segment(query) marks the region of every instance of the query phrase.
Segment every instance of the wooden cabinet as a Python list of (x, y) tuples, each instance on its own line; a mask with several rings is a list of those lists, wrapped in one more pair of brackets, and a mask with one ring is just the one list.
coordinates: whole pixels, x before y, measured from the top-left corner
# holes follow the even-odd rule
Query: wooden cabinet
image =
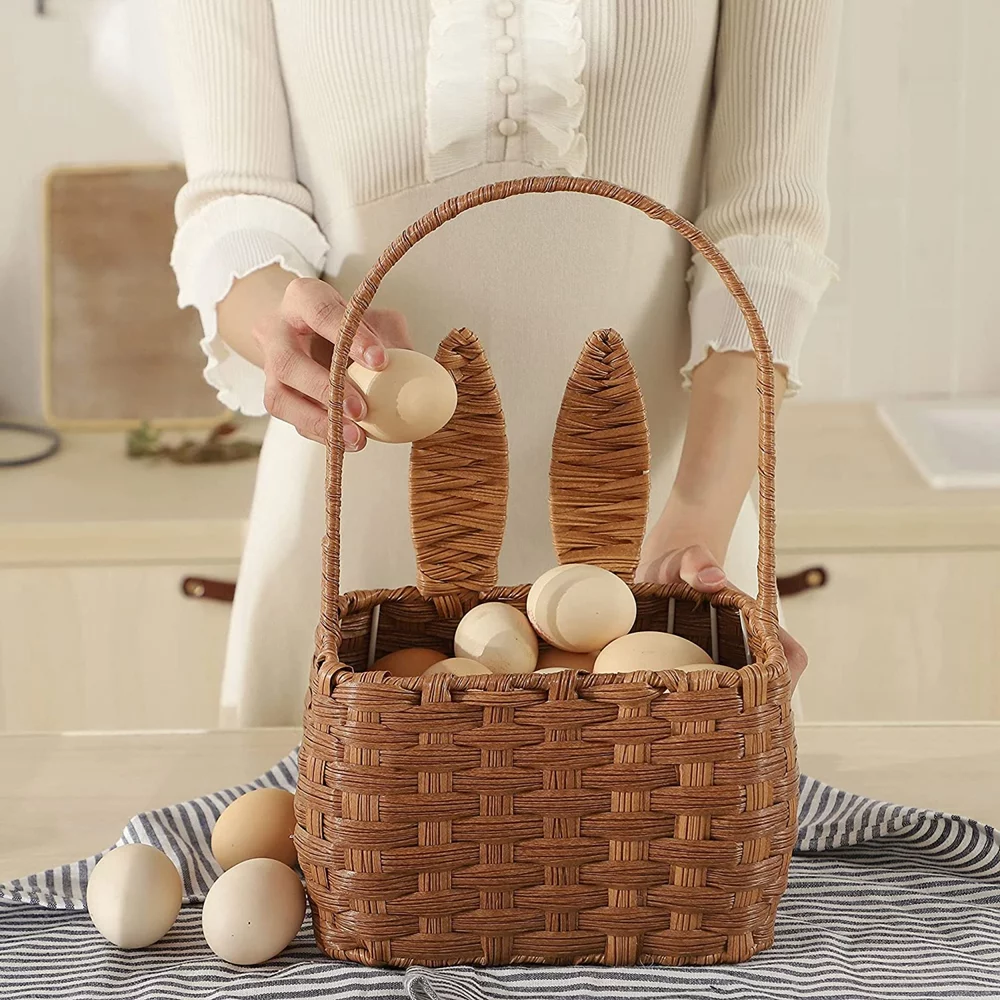
[(817, 564), (829, 572), (826, 586), (788, 598), (783, 604), (788, 628), (809, 650), (811, 664), (801, 684), (802, 714), (807, 722), (961, 722), (1000, 721), (1000, 672), (995, 663), (1000, 640), (1000, 490), (932, 490), (912, 467), (868, 405), (792, 405), (783, 413), (778, 442), (778, 572), (786, 575)]
[(780, 561), (781, 572), (791, 572), (806, 563), (824, 566), (830, 575), (825, 587), (791, 597), (783, 603), (788, 629), (808, 648), (811, 664), (801, 683), (802, 711), (808, 722), (916, 721), (1000, 721), (1000, 670), (994, 666), (1000, 640), (1000, 551), (867, 551), (855, 552), (807, 552), (784, 556)]
[(217, 725), (219, 694), (230, 606), (221, 602), (192, 600), (181, 593), (181, 580), (195, 568), (201, 575), (235, 579), (236, 561), (206, 564), (128, 564), (0, 568), (0, 727), (6, 731), (123, 729), (210, 728)]
[(219, 717), (219, 693), (231, 604), (190, 598), (182, 593), (182, 581), (188, 576), (236, 580), (255, 472), (255, 462), (193, 467), (126, 460), (122, 434), (68, 434), (59, 454), (42, 464), (0, 471), (0, 731), (199, 729), (216, 727)]

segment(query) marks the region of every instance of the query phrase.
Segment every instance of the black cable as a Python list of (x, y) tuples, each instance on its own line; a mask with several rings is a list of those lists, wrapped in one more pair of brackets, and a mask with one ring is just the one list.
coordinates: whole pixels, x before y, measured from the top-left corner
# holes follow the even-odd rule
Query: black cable
[(6, 468), (30, 465), (44, 460), (55, 454), (61, 446), (61, 436), (54, 430), (47, 427), (35, 426), (6, 421), (0, 421), (0, 432), (9, 431), (31, 435), (42, 438), (46, 441), (45, 447), (37, 453), (27, 455), (19, 458), (7, 459), (0, 458), (0, 468)]

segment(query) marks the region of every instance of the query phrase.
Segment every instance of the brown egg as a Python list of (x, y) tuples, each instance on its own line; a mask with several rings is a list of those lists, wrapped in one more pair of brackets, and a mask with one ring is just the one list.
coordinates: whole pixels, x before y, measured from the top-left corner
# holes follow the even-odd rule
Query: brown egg
[(550, 672), (554, 670), (561, 669), (592, 671), (597, 655), (596, 653), (573, 653), (557, 649), (549, 649), (541, 652), (538, 659), (538, 671)]
[(382, 657), (373, 664), (372, 670), (385, 670), (396, 676), (405, 677), (418, 676), (422, 674), (431, 666), (447, 658), (447, 654), (433, 649), (417, 647), (395, 651)]
[(484, 676), (493, 673), (489, 669), (476, 661), (461, 657), (442, 659), (443, 660), (434, 664), (424, 672), (426, 676), (446, 673), (458, 676)]
[(261, 788), (242, 795), (223, 811), (213, 830), (211, 844), (213, 854), (223, 869), (227, 870), (246, 860), (268, 858), (293, 867), (297, 861), (296, 849), (291, 838), (295, 827), (292, 793), (279, 788)]

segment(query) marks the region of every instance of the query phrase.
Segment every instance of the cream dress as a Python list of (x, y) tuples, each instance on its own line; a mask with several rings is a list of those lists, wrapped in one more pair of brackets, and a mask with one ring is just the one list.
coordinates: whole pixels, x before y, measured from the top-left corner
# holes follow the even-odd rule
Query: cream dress
[[(800, 342), (833, 269), (822, 253), (826, 235), (825, 159), (839, 14), (835, 0), (163, 0), (189, 178), (180, 195), (174, 256), (181, 303), (201, 310), (208, 377), (227, 406), (262, 414), (263, 375), (218, 340), (214, 310), (234, 279), (275, 261), (301, 275), (322, 274), (347, 297), (379, 253), (405, 226), (446, 198), (491, 181), (531, 174), (562, 173), (600, 177), (641, 190), (697, 222), (720, 245), (748, 286), (794, 387)], [(612, 326), (624, 335), (645, 394), (653, 454), (651, 512), (661, 509), (673, 480), (685, 427), (684, 377), (711, 350), (750, 350), (743, 323), (717, 278), (666, 228), (619, 204), (580, 195), (523, 196), (466, 213), (412, 250), (383, 283), (375, 304), (405, 312), (417, 349), (429, 353), (455, 325), (474, 329), (486, 347), (504, 401), (511, 457), (509, 516), (500, 569), (501, 583), (527, 583), (555, 561), (547, 520), (547, 475), (553, 426), (565, 381), (589, 331)], [(323, 449), (273, 420), (264, 445), (233, 612), (222, 696), (223, 719), (242, 725), (281, 725), (299, 721), (318, 613), (320, 541), (323, 528)], [(345, 463), (342, 576), (345, 589), (402, 585), (416, 578), (406, 502), (408, 448), (373, 443)], [(755, 593), (756, 516), (749, 500), (738, 522), (726, 568), (736, 585)]]

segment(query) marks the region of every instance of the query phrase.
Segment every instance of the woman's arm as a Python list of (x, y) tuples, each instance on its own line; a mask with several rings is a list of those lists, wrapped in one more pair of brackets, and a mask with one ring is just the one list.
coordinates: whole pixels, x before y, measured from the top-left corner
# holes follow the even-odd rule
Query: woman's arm
[[(337, 291), (321, 280), (300, 277), (273, 263), (236, 280), (217, 308), (218, 337), (237, 355), (265, 372), (263, 400), (268, 413), (293, 425), (304, 436), (321, 444), (326, 442), (332, 349), (338, 333), (346, 304)], [(369, 309), (352, 343), (351, 356), (360, 363), (378, 371), (387, 363), (384, 346), (411, 347), (404, 317), (394, 310)], [(349, 381), (345, 384), (343, 433), (347, 450), (358, 451), (365, 446), (366, 436), (355, 422), (364, 418), (367, 405), (363, 394)]]
[[(689, 422), (677, 476), (666, 506), (647, 537), (641, 574), (647, 578), (659, 577), (684, 580), (699, 589), (718, 589), (726, 582), (722, 569), (732, 532), (757, 468), (758, 416), (757, 371), (753, 355), (733, 352), (713, 354), (693, 371)], [(787, 381), (782, 373), (777, 372), (775, 382), (776, 407), (780, 407)]]
[[(172, 258), (182, 304), (198, 308), (204, 329), (202, 347), (208, 360), (205, 374), (225, 405), (256, 416), (267, 412), (293, 423), (305, 436), (325, 441), (327, 381), (330, 353), (344, 305), (333, 288), (319, 280), (329, 246), (312, 216), (312, 197), (298, 179), (270, 0), (161, 0), (161, 10), (189, 179), (175, 203), (178, 227)], [(376, 332), (369, 326), (356, 338), (354, 357), (378, 368), (386, 361)], [(364, 446), (361, 430), (345, 417), (345, 437), (351, 448)], [(349, 418), (363, 415), (361, 394), (349, 393), (345, 403)], [(390, 334), (405, 337), (398, 318), (391, 318)]]
[[(841, 9), (840, 0), (722, 0), (717, 44), (713, 104), (705, 162), (705, 206), (697, 221), (700, 228), (719, 246), (743, 281), (764, 322), (777, 370), (776, 401), (798, 384), (798, 359), (802, 339), (834, 270), (824, 255), (829, 213), (826, 185), (827, 155)], [(692, 354), (683, 374), (691, 384), (691, 413), (675, 486), (644, 547), (640, 578), (667, 581), (682, 580), (708, 593), (725, 585), (724, 562), (734, 526), (757, 467), (757, 395), (752, 345), (741, 313), (713, 269), (698, 256), (691, 271)]]

